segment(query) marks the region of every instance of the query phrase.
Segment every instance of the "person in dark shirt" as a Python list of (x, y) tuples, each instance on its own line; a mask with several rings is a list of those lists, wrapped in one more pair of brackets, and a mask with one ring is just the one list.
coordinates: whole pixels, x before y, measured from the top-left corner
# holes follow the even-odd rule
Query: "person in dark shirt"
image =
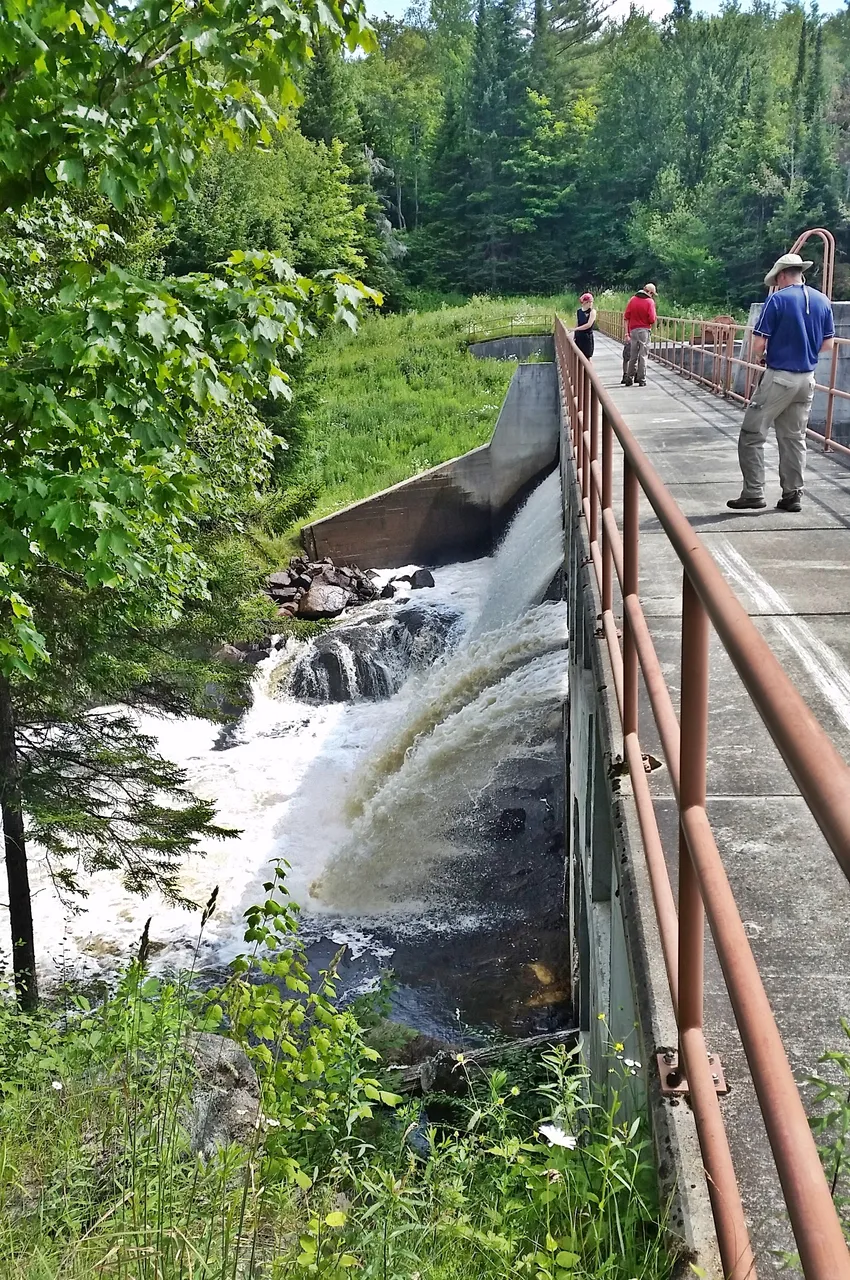
[(577, 312), (577, 325), (574, 331), (574, 339), (577, 347), (588, 359), (592, 358), (594, 351), (594, 341), (593, 330), (597, 318), (597, 314), (593, 304), (593, 295), (585, 292), (580, 299), (580, 306)]
[(779, 454), (779, 476), (782, 492), (776, 509), (791, 512), (800, 512), (806, 461), (806, 431), (815, 388), (815, 373), (820, 353), (833, 349), (834, 323), (832, 308), (825, 295), (805, 284), (804, 271), (813, 265), (796, 254), (786, 254), (779, 258), (765, 277), (765, 284), (774, 290), (764, 304), (753, 332), (753, 357), (758, 362), (764, 362), (767, 367), (744, 415), (738, 443), (738, 455), (744, 484), (740, 496), (726, 503), (733, 510), (765, 508), (764, 444), (771, 425), (775, 430)]

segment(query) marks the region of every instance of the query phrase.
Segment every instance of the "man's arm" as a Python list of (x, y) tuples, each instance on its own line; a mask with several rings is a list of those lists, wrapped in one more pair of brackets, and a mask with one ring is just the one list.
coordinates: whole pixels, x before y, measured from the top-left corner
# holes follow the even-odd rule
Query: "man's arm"
[(819, 354), (822, 353), (831, 351), (834, 346), (834, 336), (830, 335), (831, 336), (825, 337), (819, 349)]
[(764, 356), (767, 344), (767, 338), (759, 334), (754, 334), (752, 342), (752, 355), (755, 362), (760, 363)]

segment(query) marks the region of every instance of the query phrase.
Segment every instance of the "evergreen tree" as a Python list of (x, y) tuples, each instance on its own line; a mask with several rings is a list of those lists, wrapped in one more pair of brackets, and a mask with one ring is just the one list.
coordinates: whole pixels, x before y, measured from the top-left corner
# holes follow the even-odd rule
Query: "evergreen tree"
[(368, 226), (362, 241), (362, 251), (365, 262), (365, 275), (390, 301), (398, 295), (400, 283), (392, 261), (404, 252), (393, 237), (391, 226), (385, 215), (373, 179), (381, 170), (380, 160), (364, 145), (362, 121), (355, 100), (351, 68), (334, 42), (325, 36), (319, 39), (304, 82), (304, 99), (299, 111), (300, 130), (308, 138), (331, 148), (336, 142), (342, 146), (342, 157), (348, 169), (355, 207), (362, 207)]

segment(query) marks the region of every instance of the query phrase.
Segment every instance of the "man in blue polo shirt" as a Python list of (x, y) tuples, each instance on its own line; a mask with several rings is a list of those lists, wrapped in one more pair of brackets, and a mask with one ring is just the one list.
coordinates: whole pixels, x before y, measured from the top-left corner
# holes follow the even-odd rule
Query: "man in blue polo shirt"
[(806, 431), (815, 388), (815, 373), (820, 353), (832, 349), (834, 337), (834, 319), (829, 299), (806, 284), (802, 273), (813, 265), (795, 253), (781, 256), (765, 277), (765, 285), (776, 288), (764, 304), (753, 332), (753, 359), (767, 366), (744, 416), (738, 443), (738, 456), (743, 478), (741, 497), (727, 501), (727, 507), (737, 510), (765, 508), (764, 444), (771, 425), (775, 429), (779, 454), (779, 475), (782, 491), (777, 510), (800, 512), (806, 460)]

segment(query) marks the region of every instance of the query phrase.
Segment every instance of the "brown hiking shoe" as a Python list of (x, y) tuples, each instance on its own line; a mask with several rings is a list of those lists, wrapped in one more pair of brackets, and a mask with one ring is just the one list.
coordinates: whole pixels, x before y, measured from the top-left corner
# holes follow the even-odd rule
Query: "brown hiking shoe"
[(742, 495), (736, 499), (728, 500), (726, 504), (728, 508), (735, 510), (740, 510), (761, 509), (766, 507), (766, 501), (762, 498), (753, 498)]
[(776, 509), (789, 512), (801, 512), (801, 491), (797, 490), (787, 494), (783, 494), (776, 504)]

